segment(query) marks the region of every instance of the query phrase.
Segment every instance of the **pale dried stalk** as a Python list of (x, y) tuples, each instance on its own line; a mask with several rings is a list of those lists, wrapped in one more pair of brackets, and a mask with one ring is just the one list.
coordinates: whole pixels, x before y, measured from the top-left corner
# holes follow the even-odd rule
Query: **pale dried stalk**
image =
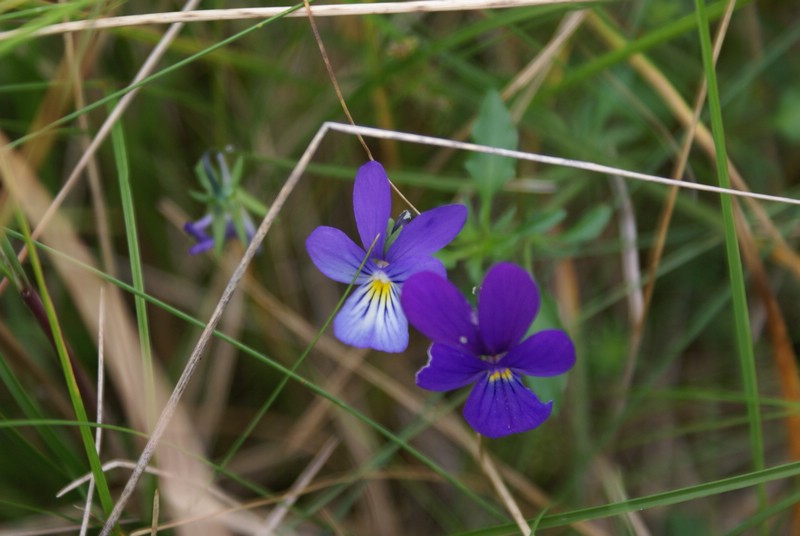
[(673, 179), (589, 162), (520, 151), (497, 148), (442, 138), (361, 126), (354, 127), (350, 125), (330, 122), (323, 126), (329, 129), (355, 135), (356, 133), (369, 137), (392, 139), (398, 141), (458, 149), (468, 151), (484, 153), (582, 170), (611, 176), (616, 175), (627, 178), (683, 188), (735, 196), (744, 198), (800, 205), (800, 199), (719, 187), (700, 183), (687, 183)]
[(330, 457), (339, 443), (338, 439), (334, 438), (329, 438), (317, 454), (299, 476), (288, 492), (284, 499), (270, 514), (265, 520), (264, 525), (261, 530), (257, 531), (257, 536), (269, 536), (278, 528), (290, 509), (296, 502), (299, 497), (306, 489), (312, 480), (322, 468)]
[[(104, 330), (105, 304), (104, 289), (100, 288), (98, 339), (98, 356), (97, 407), (96, 422), (99, 426), (103, 420), (104, 386)], [(94, 478), (90, 478), (86, 501), (79, 534), (83, 536), (87, 533), (89, 522), (95, 484)], [(101, 450), (102, 436), (102, 427), (98, 426), (95, 433), (95, 449), (99, 456)]]
[(501, 94), (504, 100), (508, 100), (519, 91), (525, 89), (524, 93), (512, 105), (510, 111), (515, 122), (519, 122), (524, 112), (530, 104), (553, 64), (553, 60), (561, 51), (567, 42), (582, 24), (587, 14), (587, 10), (579, 10), (568, 14), (560, 24), (553, 37), (532, 62), (527, 65), (504, 90)]
[(501, 501), (506, 507), (523, 536), (531, 536), (531, 530), (522, 513), (519, 507), (500, 476), (494, 463), (489, 455), (485, 452), (482, 436), (477, 435), (478, 453), (478, 461), (483, 471), (499, 496)]
[[(33, 37), (80, 31), (88, 29), (104, 29), (159, 24), (205, 22), (225, 20), (265, 19), (283, 14), (294, 6), (198, 10), (190, 13), (182, 12), (169, 12), (115, 17), (55, 24), (34, 30), (16, 29), (0, 33), (0, 40), (23, 35)], [(522, 7), (544, 5), (590, 3), (585, 0), (420, 0), (416, 1), (328, 5), (312, 6), (314, 17), (323, 17), (430, 12), (445, 12)], [(284, 15), (288, 17), (306, 17), (306, 12), (299, 10)]]

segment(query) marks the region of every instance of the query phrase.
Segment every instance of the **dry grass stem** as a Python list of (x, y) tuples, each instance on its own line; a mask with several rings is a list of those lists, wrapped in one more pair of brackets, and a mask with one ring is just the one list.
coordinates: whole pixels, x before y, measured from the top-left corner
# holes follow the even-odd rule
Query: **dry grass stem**
[(329, 438), (314, 458), (299, 476), (288, 492), (283, 500), (269, 515), (265, 520), (262, 528), (257, 532), (257, 536), (268, 536), (272, 534), (277, 530), (287, 514), (299, 497), (322, 468), (333, 453), (340, 441), (335, 438)]
[[(151, 466), (146, 469), (145, 473), (161, 478), (171, 480), (180, 480), (194, 488), (199, 489), (203, 489), (207, 487), (207, 483), (189, 479), (171, 472), (159, 469)], [(106, 462), (101, 466), (104, 473), (117, 469), (125, 469), (132, 470), (137, 466), (133, 461), (116, 459)], [(56, 493), (56, 497), (61, 497), (84, 484), (92, 481), (93, 477), (92, 473), (88, 473), (71, 482)], [(212, 487), (207, 491), (222, 503), (230, 505), (238, 504), (237, 502), (218, 488)]]
[(733, 189), (728, 189), (701, 183), (686, 183), (674, 179), (627, 170), (589, 162), (531, 153), (522, 151), (502, 149), (437, 137), (358, 126), (354, 127), (346, 124), (328, 122), (322, 127), (354, 135), (358, 133), (367, 137), (386, 138), (411, 143), (429, 145), (484, 153), (576, 169), (613, 176), (618, 175), (622, 177), (683, 188), (735, 196), (744, 198), (800, 205), (800, 199)]
[[(322, 58), (329, 78), (333, 86), (338, 100), (346, 117), (352, 126), (356, 124), (355, 123), (343, 95), (336, 76), (319, 31), (310, 5), (309, 0), (303, 0), (306, 13)], [(369, 160), (374, 160), (371, 152), (363, 137), (359, 135), (357, 138), (368, 156)]]
[[(510, 111), (512, 117), (517, 123), (527, 108), (552, 65), (553, 60), (584, 20), (586, 15), (586, 9), (567, 14), (560, 24), (553, 37), (548, 43), (511, 81), (501, 92), (502, 100), (509, 100), (521, 90), (525, 90), (524, 94), (512, 104)], [(437, 152), (427, 170), (434, 172), (442, 168), (455, 151), (453, 148)], [(450, 139), (461, 141), (465, 140), (469, 135), (475, 118), (471, 118), (453, 133)]]
[[(96, 423), (100, 425), (103, 421), (104, 389), (104, 330), (105, 308), (105, 297), (103, 289), (100, 290), (98, 336), (97, 405)], [(94, 478), (90, 478), (80, 532), (81, 536), (85, 535), (88, 529), (90, 515), (95, 483)], [(95, 432), (95, 448), (98, 454), (100, 454), (102, 441), (102, 427), (98, 426)]]
[[(0, 40), (23, 35), (34, 37), (93, 29), (104, 29), (159, 24), (206, 22), (225, 20), (265, 19), (283, 14), (296, 6), (279, 6), (273, 7), (199, 10), (191, 12), (170, 12), (142, 14), (54, 24), (46, 27), (33, 30), (19, 29), (0, 33)], [(364, 15), (463, 11), (563, 4), (586, 4), (587, 0), (416, 0), (403, 2), (321, 5), (312, 7), (313, 15), (317, 17), (334, 17)], [(285, 14), (288, 17), (306, 17), (306, 12), (299, 10)]]
[(484, 473), (487, 477), (498, 495), (500, 500), (509, 512), (520, 531), (523, 536), (531, 536), (531, 530), (524, 517), (519, 507), (500, 476), (494, 463), (491, 458), (486, 452), (484, 446), (483, 439), (480, 435), (477, 437), (478, 451), (478, 461)]
[[(137, 365), (140, 350), (135, 326), (119, 289), (110, 286), (106, 297), (108, 342), (106, 352), (108, 369), (132, 428), (144, 428), (146, 421), (141, 400), (143, 385), (142, 371)], [(105, 283), (96, 275), (76, 266), (73, 261), (94, 268), (95, 259), (77, 235), (70, 221), (59, 212), (54, 215), (54, 224), (44, 229), (44, 243), (56, 244), (64, 256), (52, 256), (52, 263), (68, 292), (85, 325), (96, 327), (99, 323), (98, 310), (99, 290)], [(38, 222), (53, 200), (37, 177), (27, 165), (20, 153), (7, 145), (7, 139), (0, 134), (0, 161), (0, 175), (9, 191), (32, 222)], [(185, 410), (180, 408), (167, 434), (168, 443), (181, 444), (186, 453), (199, 453), (203, 449), (195, 433), (193, 425)], [(162, 486), (162, 496), (167, 499), (167, 504), (178, 515), (196, 508), (214, 507), (214, 500), (207, 495), (189, 503), (189, 498), (179, 481), (170, 481)], [(178, 474), (188, 473), (199, 476), (209, 473), (208, 467), (198, 460), (180, 452), (164, 449), (160, 453), (160, 465)], [(163, 374), (159, 373), (157, 385), (158, 404), (167, 398)], [(246, 523), (246, 520), (226, 519), (225, 523)]]
[(152, 518), (151, 531), (151, 536), (155, 536), (157, 534), (158, 530), (160, 510), (160, 497), (159, 490), (157, 489), (154, 491), (151, 520)]

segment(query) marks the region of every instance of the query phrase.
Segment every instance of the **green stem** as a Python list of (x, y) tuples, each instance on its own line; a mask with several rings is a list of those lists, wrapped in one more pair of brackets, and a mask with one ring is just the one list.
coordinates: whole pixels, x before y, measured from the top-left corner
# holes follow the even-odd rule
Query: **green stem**
[[(744, 277), (735, 222), (732, 196), (724, 195), (720, 197), (724, 226), (726, 252), (730, 277), (737, 348), (747, 404), (747, 413), (750, 426), (750, 440), (754, 470), (762, 470), (765, 466), (757, 377)], [(731, 188), (728, 172), (728, 161), (717, 79), (715, 69), (708, 17), (704, 0), (695, 0), (704, 68), (708, 86), (708, 101), (714, 144), (719, 185), (723, 188)], [(761, 511), (765, 508), (767, 503), (765, 486), (761, 485), (757, 488)]]
[[(133, 198), (124, 137), (121, 122), (116, 122), (112, 129), (112, 139), (117, 169), (129, 255), (133, 286), (139, 291), (144, 293), (144, 282), (141, 257), (140, 253)], [(142, 366), (144, 373), (144, 397), (148, 427), (152, 427), (155, 417), (155, 387), (153, 359), (150, 341), (146, 302), (140, 295), (134, 297), (139, 338), (142, 354)]]
[[(35, 279), (41, 295), (44, 308), (55, 345), (62, 367), (70, 397), (77, 420), (84, 423), (89, 422), (79, 390), (76, 379), (53, 303), (47, 290), (43, 273), (36, 245), (31, 237), (28, 224), (21, 212), (16, 210), (16, 217), (21, 230), (23, 238), (28, 248), (30, 261), (34, 272)], [(108, 485), (103, 472), (90, 427), (82, 424), (79, 429), (89, 463), (104, 513), (108, 515), (113, 508), (113, 503)]]

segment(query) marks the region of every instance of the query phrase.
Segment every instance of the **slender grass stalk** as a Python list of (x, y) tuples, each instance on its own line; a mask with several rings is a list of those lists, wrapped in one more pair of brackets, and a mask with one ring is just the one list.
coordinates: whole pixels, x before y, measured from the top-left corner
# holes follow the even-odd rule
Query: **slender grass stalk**
[[(20, 211), (16, 211), (18, 224), (22, 231), (22, 235), (30, 252), (30, 260), (42, 300), (52, 332), (53, 338), (62, 367), (67, 387), (77, 420), (83, 422), (88, 422), (87, 415), (58, 320), (53, 303), (51, 299), (44, 280), (44, 275), (37, 251), (31, 238), (28, 223)], [(97, 489), (103, 509), (107, 515), (111, 512), (113, 505), (109, 487), (102, 469), (99, 457), (94, 444), (94, 439), (88, 426), (84, 425), (79, 428), (86, 453), (96, 484)]]
[[(744, 389), (747, 400), (747, 412), (749, 420), (753, 467), (757, 470), (765, 468), (764, 447), (760, 411), (757, 376), (742, 263), (735, 224), (733, 200), (730, 196), (720, 196), (723, 217), (726, 251), (732, 294), (735, 336)], [(716, 153), (716, 163), (719, 183), (721, 188), (730, 188), (731, 181), (728, 172), (728, 161), (720, 99), (713, 56), (713, 51), (706, 8), (703, 0), (695, 0), (704, 70), (708, 86), (708, 97), (712, 131)], [(758, 490), (760, 505), (762, 509), (766, 506), (766, 488), (759, 485)]]
[[(135, 212), (124, 134), (121, 122), (116, 122), (112, 129), (112, 140), (119, 184), (133, 286), (142, 293), (145, 292), (144, 280)], [(142, 349), (141, 357), (145, 388), (144, 399), (147, 409), (146, 413), (148, 428), (152, 427), (156, 409), (154, 368), (146, 301), (138, 294), (134, 299), (140, 345)]]
[[(31, 30), (12, 30), (0, 33), (0, 41), (11, 38), (23, 38), (79, 31), (92, 28), (102, 29), (154, 24), (167, 24), (179, 22), (193, 22), (227, 20), (236, 20), (271, 17), (283, 12), (287, 6), (274, 7), (219, 9), (208, 9), (190, 15), (180, 12), (166, 12), (105, 18), (97, 20), (67, 22)], [(523, 6), (546, 6), (562, 4), (583, 4), (600, 3), (595, 0), (453, 0), (446, 2), (439, 0), (404, 0), (406, 1), (353, 4), (342, 3), (331, 5), (314, 6), (314, 15), (318, 17), (335, 16), (342, 16), (461, 11), (506, 8), (517, 8)], [(302, 17), (306, 15), (302, 12), (288, 15), (292, 17)]]
[[(710, 497), (755, 486), (761, 486), (769, 482), (791, 478), (800, 475), (800, 462), (793, 462), (709, 482), (618, 502), (561, 513), (548, 514), (541, 518), (538, 528), (543, 529), (557, 527), (578, 522), (620, 515), (625, 513), (657, 508)], [(517, 527), (513, 524), (506, 525), (468, 532), (453, 536), (497, 536), (517, 533)]]

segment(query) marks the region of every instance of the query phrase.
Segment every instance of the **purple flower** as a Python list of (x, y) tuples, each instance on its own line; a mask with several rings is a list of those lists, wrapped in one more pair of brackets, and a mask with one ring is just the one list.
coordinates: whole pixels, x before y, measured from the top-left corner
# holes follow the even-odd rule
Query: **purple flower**
[(228, 165), (225, 151), (210, 151), (205, 152), (195, 167), (195, 172), (204, 192), (192, 192), (192, 196), (208, 205), (208, 210), (205, 216), (194, 222), (187, 222), (183, 229), (198, 242), (190, 248), (189, 253), (195, 255), (213, 248), (217, 255), (221, 255), (224, 242), (230, 238), (237, 237), (245, 245), (249, 244), (255, 233), (255, 226), (248, 211), (248, 207), (266, 215), (266, 208), (240, 188), (243, 172), (244, 161), (241, 155), (237, 158), (232, 169)]
[[(417, 272), (428, 271), (444, 277), (446, 273), (443, 264), (431, 255), (451, 241), (460, 231), (466, 221), (467, 211), (464, 205), (447, 205), (424, 212), (410, 220), (401, 217), (393, 227), (390, 220), (391, 206), (391, 191), (387, 175), (382, 165), (372, 160), (358, 170), (354, 184), (353, 201), (356, 224), (363, 248), (356, 244), (339, 229), (323, 226), (314, 230), (306, 241), (307, 250), (313, 262), (322, 273), (336, 281), (349, 284), (354, 278), (358, 286), (348, 298), (334, 320), (334, 333), (340, 341), (356, 347), (371, 348), (387, 352), (402, 352), (408, 346), (408, 325), (399, 300), (402, 286), (409, 277)], [(364, 263), (366, 253), (372, 245), (370, 256)], [(363, 271), (358, 272), (363, 261)]]
[(499, 262), (489, 270), (478, 293), (478, 306), (476, 312), (452, 283), (434, 273), (419, 273), (406, 281), (401, 302), (409, 322), (432, 341), (427, 365), (416, 374), (417, 386), (434, 391), (447, 391), (475, 384), (464, 406), (464, 416), (472, 428), (486, 437), (494, 438), (530, 430), (542, 424), (551, 414), (552, 401), (544, 405), (524, 384), (521, 376), (553, 376), (563, 374), (573, 366), (575, 361), (574, 346), (566, 333), (560, 330), (543, 330), (522, 341), (538, 311), (540, 299), (536, 285), (529, 274), (517, 265)]
[[(215, 241), (213, 237), (207, 230), (212, 226), (213, 218), (212, 214), (207, 214), (202, 218), (194, 222), (186, 222), (183, 230), (198, 242), (188, 250), (190, 255), (196, 255), (211, 249), (215, 247)], [(255, 233), (255, 227), (248, 213), (242, 210), (242, 221), (244, 226), (248, 244)], [(224, 240), (238, 236), (231, 216), (224, 216), (226, 223), (225, 225)]]

